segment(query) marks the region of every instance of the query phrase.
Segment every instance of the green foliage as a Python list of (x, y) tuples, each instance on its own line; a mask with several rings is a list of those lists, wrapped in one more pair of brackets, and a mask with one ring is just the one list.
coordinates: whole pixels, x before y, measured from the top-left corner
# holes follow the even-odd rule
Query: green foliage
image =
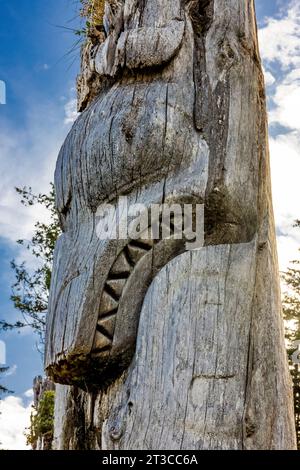
[(40, 206), (48, 211), (49, 217), (49, 223), (36, 222), (34, 232), (31, 240), (27, 241), (22, 239), (17, 242), (18, 244), (26, 247), (36, 261), (36, 267), (33, 271), (28, 269), (25, 261), (19, 264), (14, 260), (10, 263), (15, 274), (15, 281), (12, 287), (12, 293), (11, 298), (15, 307), (22, 315), (22, 319), (13, 323), (3, 320), (0, 321), (0, 330), (19, 330), (25, 327), (30, 326), (39, 336), (42, 345), (44, 341), (45, 325), (50, 285), (54, 249), (55, 243), (60, 233), (58, 216), (55, 207), (55, 196), (54, 187), (52, 184), (48, 194), (34, 194), (31, 188), (16, 188), (17, 193), (21, 196), (21, 202), (25, 207)]
[(39, 438), (44, 440), (44, 450), (51, 449), (51, 443), (53, 439), (54, 413), (54, 407), (55, 391), (45, 391), (43, 394), (38, 406), (31, 414), (30, 421), (30, 426), (26, 435), (27, 440), (27, 444), (32, 446), (33, 449), (36, 449), (37, 443)]
[(103, 20), (105, 4), (105, 0), (81, 0), (82, 6), (80, 13), (81, 17), (85, 18), (85, 27), (75, 32), (76, 35), (90, 37), (96, 36), (103, 31)]
[[(284, 294), (283, 301), (283, 308), (284, 318), (286, 321), (286, 336), (288, 343), (288, 354), (290, 358), (293, 353), (295, 351), (294, 342), (300, 340), (300, 260), (296, 260), (292, 262), (292, 266), (283, 275), (283, 279), (288, 288), (288, 292)], [(294, 364), (291, 359), (290, 360), (290, 367), (293, 383), (296, 429), (298, 447), (300, 451), (300, 369), (299, 364)], [(300, 221), (296, 220), (295, 226), (300, 227)]]

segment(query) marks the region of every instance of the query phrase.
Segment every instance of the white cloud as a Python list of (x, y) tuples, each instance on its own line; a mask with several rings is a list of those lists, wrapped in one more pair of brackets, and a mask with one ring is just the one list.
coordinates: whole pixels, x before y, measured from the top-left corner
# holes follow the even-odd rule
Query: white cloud
[(267, 87), (272, 85), (274, 84), (276, 80), (275, 78), (270, 71), (266, 71), (264, 68), (265, 83)]
[(299, 129), (300, 125), (298, 117), (298, 110), (300, 107), (300, 3), (293, 0), (288, 5), (285, 12), (278, 18), (268, 18), (264, 27), (259, 30), (259, 34), (261, 54), (263, 61), (266, 80), (266, 84), (269, 85), (276, 83), (276, 87), (268, 94), (272, 99), (272, 109), (269, 115), (269, 120), (271, 124), (276, 123), (291, 129)]
[(53, 104), (49, 103), (44, 104), (33, 102), (28, 110), (26, 119), (21, 129), (12, 127), (7, 121), (1, 128), (0, 133), (1, 150), (0, 155), (1, 181), (0, 194), (0, 235), (7, 241), (15, 243), (18, 238), (29, 238), (32, 232), (34, 223), (38, 220), (47, 221), (47, 213), (41, 206), (25, 207), (20, 202), (20, 198), (15, 191), (15, 187), (31, 186), (34, 192), (44, 192), (49, 190), (49, 182), (53, 180), (55, 164), (59, 149), (69, 129), (68, 125), (58, 125), (64, 122), (64, 107), (62, 103)]
[(300, 155), (299, 151), (300, 145), (300, 140), (297, 134), (293, 133), (289, 133), (284, 135), (279, 135), (275, 138), (270, 138), (271, 165), (274, 206), (277, 218), (277, 222), (284, 230), (287, 229), (287, 221), (293, 220), (300, 217), (300, 209), (299, 205), (300, 197), (300, 186), (299, 182), (300, 170)]
[(12, 366), (5, 372), (4, 377), (7, 377), (15, 375), (15, 374), (17, 370), (17, 366), (16, 364)]
[(287, 6), (286, 9), (282, 16), (278, 18), (267, 18), (265, 22), (265, 26), (259, 30), (259, 36), (261, 47), (261, 56), (266, 64), (277, 62), (285, 69), (291, 67), (299, 67), (300, 63), (300, 47), (299, 42), (300, 36), (300, 32), (299, 28), (300, 24), (300, 5), (298, 0), (290, 2)]
[(11, 450), (28, 450), (31, 448), (26, 445), (25, 430), (30, 424), (30, 416), (32, 409), (31, 404), (25, 406), (21, 397), (8, 396), (8, 397), (0, 401), (0, 441), (2, 449)]
[(294, 70), (286, 76), (276, 88), (273, 98), (273, 100), (275, 107), (269, 114), (269, 118), (270, 124), (277, 123), (291, 129), (299, 129), (300, 125), (299, 117), (300, 101), (300, 68)]
[[(4, 123), (0, 131), (1, 152), (0, 157), (1, 178), (0, 197), (0, 236), (13, 244), (18, 239), (29, 239), (32, 233), (34, 224), (37, 220), (44, 222), (48, 222), (48, 214), (42, 206), (24, 207), (20, 202), (20, 196), (15, 192), (15, 187), (31, 186), (35, 193), (48, 191), (50, 181), (53, 181), (55, 164), (60, 147), (70, 127), (78, 115), (76, 108), (75, 89), (71, 87), (69, 100), (64, 104), (65, 97), (57, 103), (39, 103), (35, 100), (29, 101), (27, 117), (21, 129), (13, 127), (8, 123)], [(22, 259), (30, 257), (22, 249)]]
[(300, 155), (299, 151), (300, 145), (299, 133), (293, 132), (287, 134), (278, 136), (270, 139), (271, 166), (272, 178), (273, 201), (278, 237), (277, 236), (280, 269), (285, 271), (291, 260), (298, 258), (298, 249), (300, 246), (300, 232), (298, 228), (293, 228), (294, 219), (300, 218), (300, 208), (299, 204), (300, 198), (300, 187), (299, 183), (300, 167)]
[(65, 116), (64, 123), (67, 124), (73, 124), (73, 123), (77, 118), (79, 114), (77, 110), (77, 101), (76, 92), (75, 88), (71, 88), (70, 93), (70, 98), (64, 107), (65, 112)]
[(298, 249), (300, 245), (300, 230), (293, 228), (294, 219), (300, 218), (300, 186), (299, 182), (300, 168), (300, 122), (299, 118), (300, 100), (300, 5), (298, 1), (291, 1), (281, 13), (278, 18), (266, 18), (264, 27), (259, 30), (260, 48), (265, 70), (266, 84), (274, 86), (267, 91), (271, 104), (271, 109), (269, 113), (269, 121), (271, 125), (277, 124), (286, 128), (286, 133), (273, 136), (270, 140), (270, 147), (272, 178), (273, 198), (275, 217), (276, 222), (279, 259), (281, 270), (285, 270), (292, 260), (298, 257)]
[[(285, 272), (288, 266), (291, 266), (291, 261), (300, 259), (299, 250), (300, 242), (299, 244), (299, 238), (297, 242), (297, 236), (293, 237), (288, 235), (286, 236), (277, 236), (277, 242), (279, 262), (279, 268), (281, 272)], [(286, 290), (286, 287), (283, 289)], [(283, 282), (282, 285), (283, 287)]]
[(33, 389), (31, 388), (29, 389), (25, 392), (24, 391), (24, 396), (27, 398), (33, 398)]
[(77, 101), (76, 99), (72, 99), (66, 103), (65, 108), (65, 118), (64, 122), (65, 124), (69, 124), (73, 123), (76, 119), (78, 115), (77, 110)]

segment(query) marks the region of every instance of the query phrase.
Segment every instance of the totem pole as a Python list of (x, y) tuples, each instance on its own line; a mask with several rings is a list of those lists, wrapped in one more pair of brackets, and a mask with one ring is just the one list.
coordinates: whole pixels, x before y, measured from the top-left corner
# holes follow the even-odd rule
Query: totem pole
[[(254, 6), (253, 0), (106, 0), (103, 25), (83, 48), (81, 74), (78, 81), (80, 113), (59, 154), (55, 177), (57, 205), (63, 233), (56, 246), (48, 317), (45, 367), (48, 374), (58, 383), (56, 400), (55, 447), (61, 449), (295, 449), (295, 439), (291, 386), (285, 351), (271, 194), (264, 83), (258, 48)], [(149, 234), (138, 239), (100, 239), (99, 234), (98, 208), (104, 204), (117, 204), (118, 198), (126, 196), (128, 205), (138, 203), (150, 208), (152, 204), (204, 205), (204, 246), (199, 250), (186, 251), (186, 244), (172, 234), (166, 239), (153, 239)]]

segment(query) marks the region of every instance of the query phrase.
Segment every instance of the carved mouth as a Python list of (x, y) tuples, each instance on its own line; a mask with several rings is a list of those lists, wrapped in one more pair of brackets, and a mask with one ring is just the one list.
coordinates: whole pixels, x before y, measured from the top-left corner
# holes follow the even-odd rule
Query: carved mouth
[(100, 309), (93, 346), (92, 351), (92, 356), (95, 357), (104, 352), (111, 350), (112, 346), (119, 304), (122, 300), (123, 291), (138, 262), (148, 253), (159, 240), (144, 240), (141, 239), (132, 241), (122, 250), (112, 266), (106, 281), (102, 294), (100, 305)]
[[(97, 321), (93, 335), (92, 347), (89, 352), (77, 352), (73, 354), (65, 354), (47, 367), (47, 373), (57, 382), (70, 385), (75, 385), (87, 390), (92, 390), (94, 386), (98, 387), (104, 387), (111, 382), (112, 378), (119, 376), (129, 365), (134, 354), (140, 315), (145, 296), (152, 281), (159, 271), (171, 260), (185, 251), (186, 240), (184, 236), (180, 239), (176, 239), (175, 234), (174, 219), (171, 215), (169, 238), (147, 239), (129, 240), (122, 250), (111, 262), (111, 266), (103, 287), (99, 304)], [(162, 221), (160, 216), (160, 234), (162, 234)]]

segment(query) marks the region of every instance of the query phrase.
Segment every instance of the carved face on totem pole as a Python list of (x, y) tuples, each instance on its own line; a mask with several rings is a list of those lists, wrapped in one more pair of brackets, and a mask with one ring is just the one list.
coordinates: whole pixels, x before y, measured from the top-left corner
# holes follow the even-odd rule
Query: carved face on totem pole
[[(205, 204), (205, 244), (239, 243), (251, 240), (256, 230), (258, 186), (257, 180), (259, 157), (255, 148), (247, 181), (241, 170), (242, 155), (231, 155), (228, 131), (228, 102), (231, 92), (227, 77), (233, 64), (238, 64), (240, 49), (237, 45), (245, 33), (242, 26), (235, 36), (221, 37), (217, 29), (211, 31), (211, 19), (224, 6), (221, 0), (116, 0), (106, 2), (103, 38), (88, 44), (83, 53), (82, 75), (79, 80), (81, 114), (68, 135), (58, 158), (55, 176), (57, 203), (63, 233), (56, 246), (47, 326), (46, 369), (57, 382), (87, 387), (104, 384), (127, 367), (134, 353), (139, 315), (144, 297), (153, 278), (164, 265), (184, 251), (186, 244), (171, 237), (166, 240), (153, 240), (144, 236), (139, 240), (123, 239), (101, 240), (97, 234), (97, 208), (104, 203), (115, 204), (120, 196), (126, 196), (129, 203), (140, 203), (146, 206), (163, 203)], [(206, 47), (207, 37), (218, 43), (220, 54), (212, 57)], [(253, 191), (244, 191), (245, 184), (252, 187)]]

